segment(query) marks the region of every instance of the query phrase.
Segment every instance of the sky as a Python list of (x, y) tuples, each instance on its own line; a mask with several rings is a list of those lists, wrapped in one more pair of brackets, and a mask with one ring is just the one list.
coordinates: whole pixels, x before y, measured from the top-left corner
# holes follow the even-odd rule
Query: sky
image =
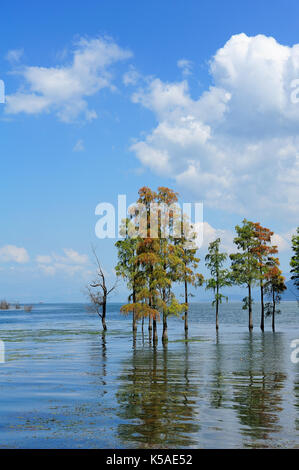
[[(116, 260), (115, 239), (97, 239), (94, 228), (99, 218), (94, 212), (99, 203), (107, 202), (117, 207), (118, 195), (125, 194), (128, 204), (134, 203), (140, 186), (167, 186), (180, 193), (180, 202), (203, 202), (204, 214), (200, 271), (206, 273), (203, 261), (209, 242), (220, 235), (224, 251), (233, 252), (234, 227), (245, 218), (260, 222), (274, 231), (273, 241), (279, 246), (282, 271), (288, 280), (291, 237), (298, 225), (299, 199), (298, 179), (299, 175), (299, 44), (298, 29), (299, 5), (297, 1), (227, 1), (131, 0), (42, 2), (34, 1), (12, 1), (1, 6), (0, 51), (0, 79), (5, 86), (5, 103), (0, 103), (1, 224), (0, 239), (0, 298), (30, 302), (81, 301), (84, 297), (84, 287), (95, 274), (90, 246), (95, 245), (109, 283), (113, 283)], [(125, 300), (127, 293), (121, 283), (112, 301)]]

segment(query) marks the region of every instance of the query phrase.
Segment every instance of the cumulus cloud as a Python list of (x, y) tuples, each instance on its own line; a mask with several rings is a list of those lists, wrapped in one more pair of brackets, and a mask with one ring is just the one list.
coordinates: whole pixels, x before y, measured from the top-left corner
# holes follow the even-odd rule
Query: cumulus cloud
[(25, 113), (30, 114), (37, 114), (54, 111), (61, 121), (70, 122), (74, 120), (81, 114), (88, 120), (96, 119), (96, 111), (88, 108), (87, 98), (95, 94), (104, 88), (114, 90), (112, 73), (110, 69), (113, 64), (131, 57), (131, 51), (122, 49), (109, 38), (99, 38), (91, 39), (81, 38), (74, 49), (71, 63), (63, 66), (50, 67), (28, 66), (15, 72), (21, 75), (25, 82), (20, 90), (14, 94), (7, 96), (6, 113), (11, 114)]
[(9, 261), (15, 262), (20, 264), (27, 263), (29, 260), (29, 256), (25, 248), (12, 245), (6, 245), (0, 248), (0, 261), (5, 262), (11, 262)]
[(259, 210), (275, 213), (279, 210), (285, 216), (292, 218), (299, 213), (299, 139), (298, 135), (299, 113), (299, 103), (291, 99), (292, 84), (299, 76), (299, 43), (291, 47), (281, 45), (273, 38), (262, 35), (250, 37), (244, 34), (234, 35), (210, 60), (210, 71), (213, 84), (197, 99), (192, 97), (187, 80), (175, 83), (166, 83), (156, 78), (151, 80), (147, 87), (133, 93), (132, 100), (153, 111), (157, 119), (157, 126), (143, 138), (134, 142), (131, 147), (142, 164), (162, 176), (172, 177), (178, 184), (189, 190), (209, 207), (250, 214)]

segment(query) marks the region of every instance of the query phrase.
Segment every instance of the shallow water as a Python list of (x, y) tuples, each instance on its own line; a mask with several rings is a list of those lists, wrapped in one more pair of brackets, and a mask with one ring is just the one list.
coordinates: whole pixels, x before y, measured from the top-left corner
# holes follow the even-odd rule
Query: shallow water
[(247, 315), (238, 303), (224, 304), (221, 309), (219, 335), (215, 333), (213, 308), (205, 303), (191, 305), (189, 317), (189, 341), (184, 341), (183, 320), (169, 319), (169, 344), (164, 349), (160, 340), (156, 349), (149, 343), (146, 326), (143, 335), (139, 330), (135, 343), (131, 334), (131, 320), (119, 315), (120, 304), (110, 304), (108, 310), (108, 332), (102, 335), (98, 318), (86, 311), (84, 305), (76, 304), (36, 305), (31, 313), (16, 311), (0, 312), (0, 337), (5, 343), (5, 363), (0, 365), (0, 447), (19, 448), (205, 448), (283, 447), (299, 448), (299, 364), (292, 363), (290, 342), (299, 337), (299, 310), (296, 302), (282, 302), (281, 307), (282, 313), (277, 319), (277, 332), (272, 334), (268, 319), (264, 335), (258, 329), (258, 305), (255, 306), (255, 329), (251, 335), (247, 329)]

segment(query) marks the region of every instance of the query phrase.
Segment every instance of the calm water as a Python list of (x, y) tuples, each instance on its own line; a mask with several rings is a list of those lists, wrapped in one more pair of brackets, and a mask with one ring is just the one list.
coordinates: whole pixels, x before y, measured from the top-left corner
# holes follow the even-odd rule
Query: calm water
[[(102, 335), (98, 318), (86, 312), (82, 304), (39, 305), (30, 313), (15, 311), (0, 313), (0, 337), (6, 344), (6, 363), (0, 365), (0, 447), (19, 448), (183, 448), (299, 447), (299, 365), (291, 362), (291, 341), (299, 337), (299, 310), (295, 302), (284, 302), (281, 306), (282, 313), (277, 320), (277, 333), (272, 334), (268, 319), (266, 332), (262, 335), (257, 326), (251, 336), (247, 329), (247, 315), (238, 304), (222, 305), (220, 331), (217, 338), (214, 327), (214, 312), (208, 304), (192, 304), (190, 314), (189, 342), (184, 342), (183, 321), (176, 319), (169, 320), (169, 345), (163, 349), (160, 339), (156, 350), (148, 342), (146, 327), (144, 337), (139, 331), (135, 345), (132, 340), (130, 319), (119, 316), (119, 304), (108, 305), (108, 334)], [(254, 322), (258, 326), (258, 313)]]

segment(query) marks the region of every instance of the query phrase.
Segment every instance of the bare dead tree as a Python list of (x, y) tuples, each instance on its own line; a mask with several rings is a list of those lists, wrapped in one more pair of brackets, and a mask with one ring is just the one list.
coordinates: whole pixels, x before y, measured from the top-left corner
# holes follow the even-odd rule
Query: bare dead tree
[(93, 282), (91, 282), (87, 288), (87, 294), (91, 304), (91, 310), (97, 313), (101, 319), (103, 328), (103, 330), (107, 330), (106, 319), (106, 311), (107, 301), (109, 294), (115, 290), (117, 285), (117, 280), (110, 289), (108, 288), (106, 282), (105, 275), (102, 268), (94, 247), (92, 247), (92, 251), (96, 262), (97, 271), (96, 278)]

